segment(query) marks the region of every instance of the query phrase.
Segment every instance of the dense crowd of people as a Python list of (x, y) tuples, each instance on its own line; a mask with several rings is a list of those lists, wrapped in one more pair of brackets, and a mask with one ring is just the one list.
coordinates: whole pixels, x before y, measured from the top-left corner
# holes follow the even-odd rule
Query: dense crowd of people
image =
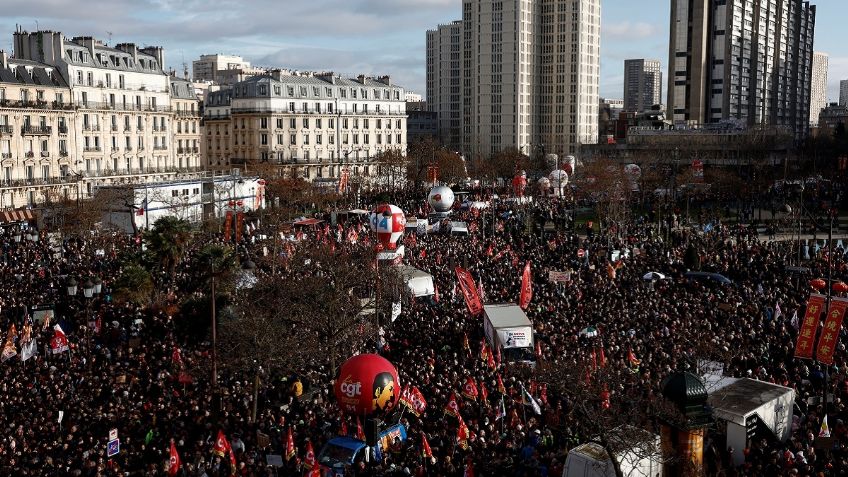
[[(707, 438), (705, 470), (709, 475), (841, 475), (848, 467), (848, 356), (842, 331), (833, 367), (794, 358), (798, 322), (811, 291), (808, 281), (819, 276), (848, 281), (848, 258), (844, 247), (812, 247), (806, 273), (786, 269), (797, 262), (797, 243), (760, 240), (743, 226), (731, 226), (710, 215), (708, 231), (669, 226), (664, 234), (651, 217), (637, 217), (598, 232), (575, 222), (568, 201), (544, 198), (526, 205), (498, 200), (496, 210), (455, 207), (453, 219), (469, 222), (470, 235), (430, 234), (405, 236), (405, 262), (433, 275), (438, 295), (428, 299), (406, 300), (398, 320), (384, 326), (382, 339), (358, 351), (380, 353), (396, 366), (402, 383), (417, 386), (428, 403), (420, 417), (398, 408), (384, 420), (405, 424), (409, 437), (388, 447), (379, 458), (355, 462), (344, 475), (561, 476), (570, 449), (593, 438), (597, 428), (581, 399), (593, 399), (598, 421), (616, 423), (616, 413), (635, 415), (661, 397), (662, 380), (674, 371), (696, 368), (699, 360), (718, 361), (727, 376), (749, 377), (793, 388), (797, 394), (789, 441), (757, 436), (746, 449), (727, 449), (717, 426)], [(332, 391), (337, 371), (316, 355), (309, 366), (266, 378), (258, 383), (257, 418), (251, 419), (254, 379), (238, 373), (221, 372), (218, 384), (224, 395), (213, 397), (208, 373), (190, 373), (203, 368), (211, 353), (209, 340), (193, 340), (181, 335), (174, 310), (185, 297), (178, 285), (167, 294), (171, 306), (149, 307), (114, 298), (114, 287), (128, 254), (137, 253), (143, 242), (130, 237), (101, 233), (83, 237), (59, 237), (47, 229), (31, 237), (9, 227), (1, 236), (0, 331), (17, 352), (0, 363), (0, 475), (152, 476), (157, 475), (214, 476), (305, 475), (325, 443), (338, 435), (361, 436), (362, 421), (340, 411)], [(521, 270), (530, 261), (534, 294), (526, 311), (535, 330), (537, 367), (534, 371), (487, 355), (481, 318), (470, 316), (456, 279), (455, 266), (470, 271), (487, 303), (516, 303), (520, 294)], [(315, 228), (280, 250), (282, 262), (291, 250), (322, 237), (350, 247), (374, 247), (373, 237), (349, 244), (350, 229), (369, 238), (368, 224), (351, 219), (332, 235)], [(246, 233), (240, 250), (254, 258), (268, 253), (275, 232), (261, 226)], [(393, 198), (410, 215), (426, 212), (425, 195), (410, 194)], [(605, 375), (572, 382), (554, 371), (600, 367)], [(730, 285), (684, 278), (692, 266), (730, 278)], [(604, 397), (578, 391), (608, 377), (610, 385)], [(263, 265), (256, 272), (258, 280), (271, 280), (288, 269)], [(826, 413), (833, 435), (826, 448), (819, 445), (819, 430)], [(116, 455), (107, 457), (109, 430), (117, 428), (120, 446)], [(69, 342), (68, 351), (54, 353), (57, 323)], [(102, 279), (101, 292), (83, 297), (84, 281)], [(22, 345), (35, 339), (36, 353), (24, 362)], [(474, 399), (461, 395), (469, 378), (478, 386)], [(644, 428), (656, 433), (658, 423), (644, 413)], [(451, 399), (458, 401), (458, 417), (444, 413)], [(817, 398), (825, 388), (832, 396), (826, 409)], [(66, 289), (71, 277), (81, 288), (74, 297)], [(644, 280), (647, 272), (663, 273), (667, 280)], [(744, 465), (733, 465), (732, 453), (745, 453)], [(550, 271), (565, 272), (566, 279), (550, 282)], [(177, 274), (187, 275), (190, 249)], [(589, 326), (598, 330), (595, 338), (580, 335)], [(171, 449), (181, 456), (175, 468)]]

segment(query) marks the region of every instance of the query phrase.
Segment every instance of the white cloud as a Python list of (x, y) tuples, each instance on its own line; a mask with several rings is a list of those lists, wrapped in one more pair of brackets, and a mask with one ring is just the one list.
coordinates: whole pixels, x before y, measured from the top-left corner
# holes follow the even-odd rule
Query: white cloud
[(661, 30), (658, 26), (643, 22), (635, 22), (625, 21), (621, 22), (608, 23), (603, 25), (601, 31), (603, 39), (624, 40), (639, 40), (649, 38), (658, 34)]

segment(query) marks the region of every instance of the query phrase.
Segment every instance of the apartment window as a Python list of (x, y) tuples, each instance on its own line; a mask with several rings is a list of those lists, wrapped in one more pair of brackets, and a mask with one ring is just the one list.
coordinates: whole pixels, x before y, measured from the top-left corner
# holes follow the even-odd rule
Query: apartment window
[(396, 128), (398, 129), (402, 129), (402, 122), (399, 118), (396, 122)]
[(77, 83), (78, 85), (82, 85), (83, 83), (83, 72), (81, 71), (77, 71)]
[(284, 143), (284, 138), (283, 134), (278, 134), (277, 137), (276, 144), (281, 145), (285, 144)]
[(276, 125), (277, 129), (281, 129), (284, 127), (283, 124), (283, 119), (281, 118), (277, 118), (276, 123)]
[(316, 134), (316, 144), (321, 145), (322, 143), (322, 135), (320, 134)]
[(335, 127), (335, 120), (331, 118), (329, 119), (328, 120), (328, 126), (330, 129), (334, 129)]
[(125, 80), (124, 75), (119, 75), (118, 78), (118, 84), (120, 89), (124, 89), (125, 87)]
[(119, 167), (119, 163), (118, 165), (119, 160), (116, 156), (115, 158), (112, 158), (112, 162), (111, 167), (113, 171), (118, 171)]
[(267, 129), (268, 127), (268, 122), (267, 118), (260, 118), (260, 128), (263, 129)]
[(347, 90), (345, 89), (340, 89), (340, 97), (343, 98), (347, 98)]
[(290, 129), (295, 129), (297, 128), (296, 124), (296, 120), (295, 118), (291, 118), (290, 121)]
[(364, 134), (364, 144), (367, 144), (371, 143), (369, 141), (370, 135), (368, 134)]
[(48, 146), (48, 140), (44, 139), (41, 142), (41, 146), (40, 150), (42, 153), (47, 152), (48, 152), (49, 147)]
[(60, 139), (59, 142), (59, 150), (60, 154), (67, 154), (68, 151), (67, 146), (67, 141), (64, 139)]
[(261, 133), (260, 138), (261, 145), (268, 145), (268, 135), (266, 134), (262, 134)]
[(349, 127), (348, 118), (344, 118), (343, 121), (342, 125), (343, 129), (349, 129)]
[(309, 118), (303, 118), (303, 128), (309, 128)]
[(335, 136), (333, 135), (328, 135), (328, 142), (330, 145), (334, 145), (335, 143)]
[(320, 103), (316, 102), (314, 105), (314, 110), (316, 113), (320, 113), (321, 111), (321, 107)]
[(359, 120), (358, 118), (354, 118), (353, 121), (353, 127), (354, 129), (358, 129), (359, 127)]
[(308, 145), (309, 143), (309, 134), (307, 133), (306, 132), (303, 136), (303, 143), (304, 145)]
[(140, 131), (144, 130), (143, 129), (143, 121), (141, 116), (137, 117), (137, 129)]
[(317, 120), (316, 118), (316, 127), (317, 129), (321, 129), (322, 127), (322, 119), (318, 118)]
[(365, 118), (363, 120), (363, 128), (365, 129), (369, 129), (369, 119)]
[(295, 134), (291, 134), (290, 137), (290, 145), (296, 145), (296, 136)]
[(359, 136), (358, 134), (354, 134), (353, 137), (353, 143), (354, 145), (358, 145), (359, 143)]
[(86, 82), (88, 86), (93, 86), (94, 81), (93, 80), (93, 73), (89, 72), (88, 74), (87, 72), (87, 80)]
[(397, 134), (396, 138), (397, 144), (401, 144), (402, 142), (402, 136), (401, 134)]
[(327, 111), (329, 114), (333, 114), (334, 110), (333, 103), (327, 103)]
[(12, 168), (10, 167), (4, 167), (4, 180), (6, 183), (10, 183), (13, 179), (12, 172)]

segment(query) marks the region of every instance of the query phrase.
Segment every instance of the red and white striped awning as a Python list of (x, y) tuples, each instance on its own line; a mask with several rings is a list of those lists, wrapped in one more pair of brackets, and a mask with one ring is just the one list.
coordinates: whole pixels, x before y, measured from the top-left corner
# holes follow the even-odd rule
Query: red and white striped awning
[(35, 220), (35, 216), (32, 210), (28, 209), (15, 209), (17, 210), (5, 211), (0, 212), (0, 222), (18, 222), (31, 221)]

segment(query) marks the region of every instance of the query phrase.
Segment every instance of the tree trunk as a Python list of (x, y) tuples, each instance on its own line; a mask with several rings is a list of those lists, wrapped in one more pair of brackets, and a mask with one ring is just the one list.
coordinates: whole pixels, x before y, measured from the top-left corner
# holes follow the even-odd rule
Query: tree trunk
[(257, 416), (258, 395), (260, 384), (260, 379), (258, 367), (255, 372), (253, 391), (253, 400), (252, 405), (250, 422), (255, 424)]

